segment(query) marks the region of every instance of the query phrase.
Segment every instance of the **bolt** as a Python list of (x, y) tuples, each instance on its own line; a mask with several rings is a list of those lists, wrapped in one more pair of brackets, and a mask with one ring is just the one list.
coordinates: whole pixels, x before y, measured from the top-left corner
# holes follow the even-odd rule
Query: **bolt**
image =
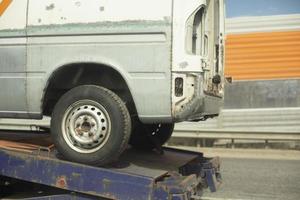
[(91, 132), (89, 132), (88, 135), (90, 137), (92, 137), (94, 134)]

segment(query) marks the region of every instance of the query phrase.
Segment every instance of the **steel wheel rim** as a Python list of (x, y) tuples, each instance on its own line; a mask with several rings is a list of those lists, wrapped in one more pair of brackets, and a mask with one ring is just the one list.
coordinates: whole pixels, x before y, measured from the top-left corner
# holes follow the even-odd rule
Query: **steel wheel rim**
[(111, 133), (111, 121), (108, 113), (104, 107), (100, 104), (94, 101), (90, 100), (81, 100), (76, 102), (69, 106), (65, 113), (63, 117), (62, 129), (63, 137), (69, 147), (77, 152), (82, 153), (93, 153), (97, 151), (103, 147), (106, 143)]

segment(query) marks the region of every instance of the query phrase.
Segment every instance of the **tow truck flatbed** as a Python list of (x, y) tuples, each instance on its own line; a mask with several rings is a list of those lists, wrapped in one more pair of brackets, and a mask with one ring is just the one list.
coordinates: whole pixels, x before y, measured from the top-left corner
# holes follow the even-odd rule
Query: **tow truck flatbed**
[[(102, 167), (89, 166), (62, 160), (56, 150), (42, 147), (30, 152), (20, 151), (16, 149), (10, 149), (0, 148), (0, 180), (3, 184), (0, 188), (0, 198), (17, 199), (18, 195), (25, 199), (97, 199), (144, 200), (142, 199), (153, 200), (163, 199), (170, 200), (178, 200), (199, 199), (204, 189), (208, 187), (212, 192), (216, 191), (217, 186), (220, 182), (220, 163), (218, 158), (205, 158), (202, 153), (180, 150), (169, 148), (164, 148), (164, 154), (161, 155), (156, 152), (142, 152), (129, 148), (125, 151), (117, 162), (108, 166)], [(12, 179), (16, 182), (17, 188), (21, 188), (32, 185), (38, 185), (46, 188), (35, 191), (36, 187), (20, 192), (6, 192), (7, 186)], [(25, 182), (23, 187), (18, 181)]]

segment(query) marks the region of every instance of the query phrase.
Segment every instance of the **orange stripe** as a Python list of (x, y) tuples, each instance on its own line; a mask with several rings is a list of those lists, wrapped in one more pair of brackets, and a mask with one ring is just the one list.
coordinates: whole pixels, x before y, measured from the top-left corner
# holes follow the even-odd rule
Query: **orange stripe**
[(2, 15), (8, 7), (12, 1), (13, 0), (2, 0), (2, 2), (0, 4), (0, 16), (2, 16)]
[[(272, 76), (264, 75), (256, 75), (258, 76), (249, 75), (251, 76), (247, 75), (235, 75), (234, 81), (235, 80), (266, 80), (283, 79), (297, 79), (299, 78), (300, 74), (298, 74), (293, 75), (289, 73), (285, 73), (287, 74), (273, 74)], [(297, 77), (295, 77), (295, 75), (299, 76)]]
[(277, 47), (289, 45), (299, 45), (300, 43), (300, 38), (296, 40), (288, 40), (288, 38), (284, 38), (275, 42), (271, 42), (266, 40), (267, 41), (256, 41), (250, 42), (246, 41), (242, 41), (238, 44), (234, 45), (230, 45), (229, 43), (228, 47), (229, 49), (233, 49), (248, 48), (262, 48), (275, 47), (273, 46)]
[(276, 56), (271, 56), (260, 58), (254, 57), (256, 58), (251, 58), (235, 59), (229, 60), (225, 63), (232, 65), (237, 64), (239, 64), (241, 67), (242, 65), (253, 64), (266, 66), (264, 65), (269, 64), (272, 66), (270, 66), (271, 68), (274, 63), (274, 66), (281, 64), (286, 65), (284, 64), (295, 63), (300, 64), (300, 57), (297, 57), (293, 55), (294, 56), (280, 56), (274, 57)]
[(249, 59), (267, 59), (267, 60), (274, 57), (279, 59), (280, 58), (284, 58), (289, 57), (297, 59), (300, 56), (298, 56), (300, 53), (300, 47), (298, 48), (280, 48), (276, 47), (271, 50), (260, 50), (256, 49), (256, 51), (251, 51), (245, 50), (247, 51), (239, 50), (235, 51), (229, 50), (226, 52), (228, 57), (227, 56), (227, 60), (234, 61), (236, 61), (231, 58), (237, 57), (237, 59), (244, 57)]
[[(228, 40), (229, 39), (232, 38), (236, 39), (245, 38), (260, 38), (264, 36), (272, 37), (276, 37), (285, 36), (283, 37), (290, 36), (294, 36), (299, 34), (299, 31), (288, 31), (290, 32), (283, 31), (285, 32), (264, 32), (256, 33), (240, 34), (235, 34), (227, 35)], [(267, 35), (269, 34), (271, 33), (271, 35)]]
[(285, 42), (290, 41), (299, 41), (300, 37), (300, 36), (287, 36), (285, 37), (271, 37), (253, 38), (246, 38), (234, 39), (234, 38), (230, 40), (229, 38), (227, 45), (228, 44), (231, 48), (231, 46), (235, 46), (240, 44), (241, 42), (246, 43), (244, 42), (248, 42), (249, 44), (257, 42), (263, 42), (263, 43), (267, 42), (271, 43), (269, 42), (275, 43), (279, 40), (280, 42), (283, 38), (285, 41)]
[(226, 60), (225, 75), (233, 77), (234, 80), (282, 79), (287, 78), (300, 78), (300, 31), (291, 31), (287, 32), (274, 32), (228, 35), (226, 42)]

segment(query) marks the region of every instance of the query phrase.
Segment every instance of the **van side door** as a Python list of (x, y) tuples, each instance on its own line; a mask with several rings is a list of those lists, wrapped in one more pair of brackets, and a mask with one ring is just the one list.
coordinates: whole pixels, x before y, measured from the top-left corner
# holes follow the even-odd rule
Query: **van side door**
[(26, 87), (26, 46), (27, 40), (26, 36), (27, 6), (27, 0), (2, 0), (0, 3), (0, 117), (8, 117), (19, 118), (27, 117)]

